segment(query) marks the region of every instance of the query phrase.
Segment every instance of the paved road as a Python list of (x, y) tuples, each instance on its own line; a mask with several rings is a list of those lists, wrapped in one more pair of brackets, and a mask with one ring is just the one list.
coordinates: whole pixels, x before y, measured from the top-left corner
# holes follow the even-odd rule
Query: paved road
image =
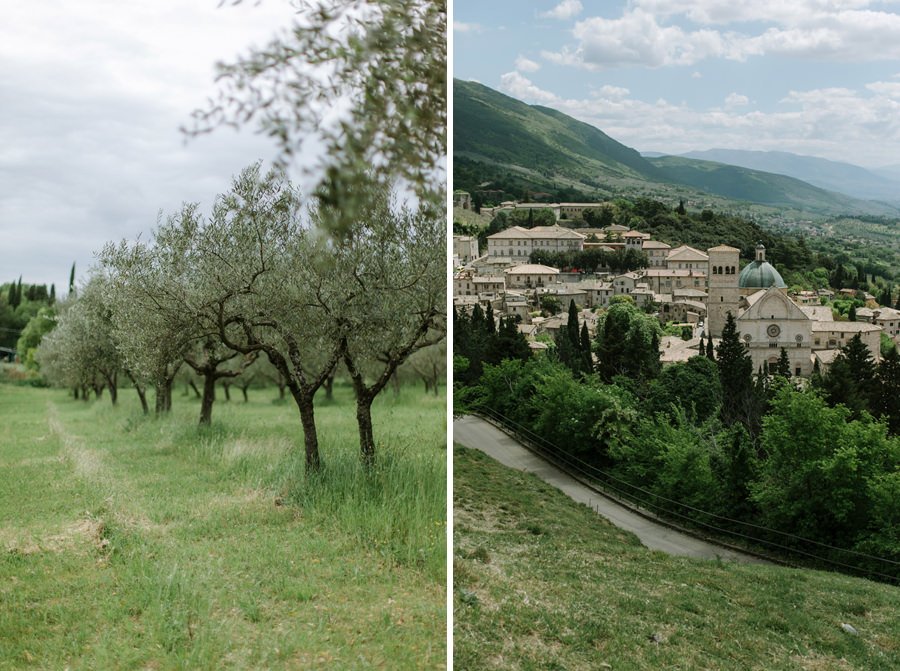
[(715, 545), (682, 533), (637, 514), (592, 490), (540, 457), (531, 452), (495, 426), (477, 417), (468, 415), (455, 419), (453, 425), (453, 441), (464, 446), (481, 450), (507, 467), (533, 473), (549, 484), (555, 486), (574, 500), (587, 505), (618, 527), (634, 533), (646, 547), (673, 555), (709, 559), (717, 558), (748, 563), (762, 563), (762, 560)]

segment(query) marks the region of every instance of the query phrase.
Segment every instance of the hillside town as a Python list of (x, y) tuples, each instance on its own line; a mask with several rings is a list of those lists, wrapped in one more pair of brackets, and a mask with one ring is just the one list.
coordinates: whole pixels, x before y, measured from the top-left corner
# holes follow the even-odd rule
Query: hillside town
[[(597, 203), (528, 204), (504, 201), (495, 211), (534, 207), (552, 211), (557, 220), (553, 225), (528, 228), (513, 226), (487, 237), (486, 249), (479, 249), (477, 237), (453, 235), (453, 303), (457, 311), (469, 311), (475, 305), (490, 306), (494, 317), (513, 316), (534, 350), (545, 350), (568, 321), (567, 308), (572, 300), (579, 309), (579, 330), (584, 323), (593, 338), (599, 309), (608, 307), (616, 296), (626, 296), (680, 335), (665, 335), (659, 343), (662, 364), (684, 361), (698, 354), (705, 338), (717, 345), (729, 312), (737, 319), (737, 328), (752, 358), (755, 371), (776, 365), (783, 348), (789, 358), (792, 375), (808, 378), (816, 368), (823, 372), (856, 334), (879, 362), (883, 333), (900, 345), (900, 310), (878, 304), (872, 294), (846, 289), (791, 292), (777, 269), (766, 260), (766, 247), (757, 243), (754, 259), (741, 268), (738, 249), (724, 244), (703, 250), (652, 239), (650, 235), (616, 223), (602, 228), (568, 228), (560, 224), (589, 208), (603, 207)], [(645, 267), (622, 273), (567, 270), (531, 262), (534, 252), (577, 252), (590, 249), (608, 252), (634, 250), (645, 255)], [(866, 305), (855, 312), (855, 321), (839, 319), (826, 304), (835, 297), (861, 298)], [(469, 209), (468, 194), (455, 194), (456, 206)]]

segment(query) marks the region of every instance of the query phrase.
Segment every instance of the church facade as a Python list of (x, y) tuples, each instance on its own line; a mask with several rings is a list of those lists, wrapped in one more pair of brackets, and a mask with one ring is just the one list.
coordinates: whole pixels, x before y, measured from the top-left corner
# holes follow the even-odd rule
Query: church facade
[(817, 359), (826, 364), (858, 333), (876, 361), (880, 358), (880, 327), (862, 322), (835, 322), (830, 309), (817, 306), (800, 306), (787, 296), (787, 288), (780, 274), (765, 258), (765, 246), (758, 244), (755, 251), (755, 259), (739, 271), (739, 249), (723, 245), (709, 249), (709, 286), (707, 308), (707, 333), (714, 338), (720, 338), (729, 312), (735, 317), (737, 329), (751, 356), (755, 373), (777, 363), (783, 348), (788, 355), (792, 375), (804, 377), (811, 375)]

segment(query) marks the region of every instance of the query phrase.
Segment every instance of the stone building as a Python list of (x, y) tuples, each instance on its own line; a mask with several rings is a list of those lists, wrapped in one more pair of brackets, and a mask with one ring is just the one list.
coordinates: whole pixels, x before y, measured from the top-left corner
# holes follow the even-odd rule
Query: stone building
[(487, 253), (489, 257), (509, 257), (520, 263), (527, 262), (532, 252), (538, 250), (553, 252), (559, 252), (582, 251), (584, 243), (585, 236), (571, 229), (556, 225), (552, 226), (539, 226), (529, 229), (518, 226), (511, 227), (487, 237), (488, 247)]
[(728, 311), (737, 316), (740, 297), (739, 278), (738, 274), (740, 249), (725, 245), (709, 248), (708, 253), (709, 264), (707, 310), (707, 332), (714, 337), (720, 337), (725, 324)]
[(748, 306), (737, 318), (737, 329), (753, 360), (754, 372), (758, 372), (766, 363), (770, 369), (778, 362), (782, 348), (787, 352), (792, 375), (807, 377), (812, 373), (813, 363), (811, 359), (813, 320), (783, 292), (773, 285), (748, 297), (744, 301)]

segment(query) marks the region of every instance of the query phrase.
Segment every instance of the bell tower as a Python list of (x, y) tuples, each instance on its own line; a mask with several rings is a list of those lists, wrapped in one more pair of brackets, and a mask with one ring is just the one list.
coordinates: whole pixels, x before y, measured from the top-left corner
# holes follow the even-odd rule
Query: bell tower
[(723, 245), (708, 249), (709, 265), (708, 278), (707, 333), (713, 337), (721, 337), (729, 310), (736, 319), (740, 299), (739, 280), (739, 260), (740, 250), (733, 247)]

